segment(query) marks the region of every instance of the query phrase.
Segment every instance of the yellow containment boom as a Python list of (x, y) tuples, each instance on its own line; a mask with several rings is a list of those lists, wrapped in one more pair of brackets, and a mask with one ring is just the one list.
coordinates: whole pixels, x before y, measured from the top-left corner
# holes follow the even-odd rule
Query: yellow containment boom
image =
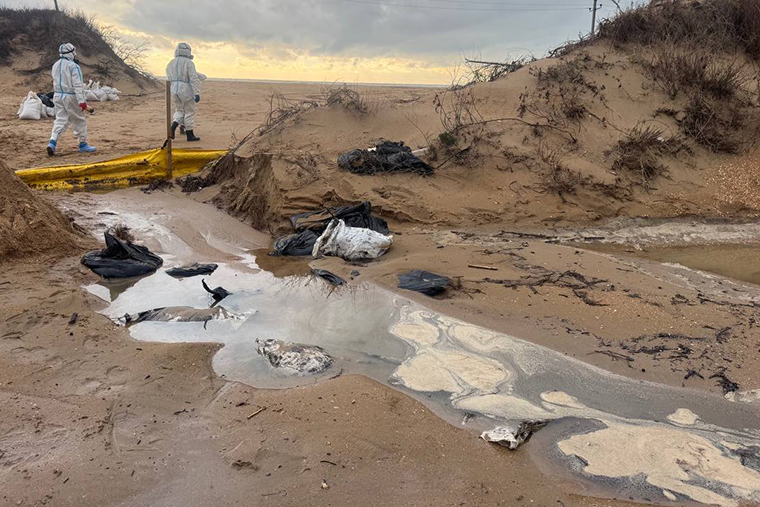
[[(82, 165), (74, 165), (20, 170), (15, 173), (30, 187), (43, 190), (79, 190), (105, 188), (115, 188), (143, 184), (166, 177), (167, 170), (166, 153), (161, 148), (129, 155), (112, 160)], [(174, 177), (186, 175), (200, 170), (208, 163), (226, 154), (225, 150), (201, 150), (173, 149), (172, 154), (172, 170)]]

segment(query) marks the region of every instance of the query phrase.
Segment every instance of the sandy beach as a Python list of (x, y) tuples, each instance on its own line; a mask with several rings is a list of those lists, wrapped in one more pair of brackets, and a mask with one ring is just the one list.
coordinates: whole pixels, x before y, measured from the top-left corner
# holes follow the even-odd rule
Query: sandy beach
[[(163, 83), (150, 87), (121, 67), (113, 84), (125, 89), (119, 100), (90, 104), (89, 141), (98, 153), (81, 155), (70, 132), (61, 139), (55, 159), (44, 152), (53, 120), (18, 121), (18, 102), (47, 78), (30, 70), (41, 59), (21, 36), (15, 59), (0, 74), (0, 373), (0, 506), (51, 506), (495, 506), (760, 505), (760, 285), (760, 206), (756, 149), (757, 78), (722, 81), (709, 77), (726, 62), (748, 72), (755, 56), (724, 44), (690, 83), (675, 74), (661, 47), (645, 41), (624, 12), (618, 29), (570, 45), (550, 58), (523, 62), (497, 76), (450, 88), (353, 84), (204, 80), (195, 131), (197, 144), (178, 137), (174, 147), (230, 151), (192, 175), (192, 189), (177, 179), (140, 187), (73, 192), (31, 190), (14, 172), (22, 169), (92, 163), (161, 147), (166, 133)], [(319, 250), (330, 220), (342, 206), (366, 205), (355, 233), (386, 245), (377, 256)], [(112, 233), (123, 244), (158, 262), (140, 276), (110, 279), (83, 264), (83, 254), (101, 249)], [(447, 279), (434, 295), (401, 288), (401, 278), (418, 269)], [(278, 240), (305, 232), (309, 256), (273, 255)], [(676, 21), (700, 19), (702, 11), (668, 4), (631, 11), (649, 17), (666, 8)], [(169, 269), (213, 262), (202, 276), (173, 276)], [(383, 141), (397, 142), (403, 156), (392, 161), (383, 152)], [(328, 217), (322, 225), (292, 218), (314, 210)], [(520, 437), (517, 450), (488, 441), (505, 435)], [(100, 52), (84, 58), (85, 70), (97, 72)], [(272, 345), (293, 355), (271, 356)]]

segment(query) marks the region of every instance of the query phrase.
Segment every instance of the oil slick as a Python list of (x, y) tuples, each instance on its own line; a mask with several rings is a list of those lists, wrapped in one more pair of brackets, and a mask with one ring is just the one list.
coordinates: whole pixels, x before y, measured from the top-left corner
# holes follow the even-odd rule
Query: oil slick
[[(760, 443), (760, 431), (744, 429), (748, 414), (744, 412), (742, 424), (730, 429), (704, 422), (693, 409), (710, 406), (709, 397), (700, 394), (631, 380), (564, 357), (557, 353), (514, 338), (406, 304), (401, 310), (398, 321), (389, 328), (395, 336), (407, 342), (414, 351), (392, 374), (391, 383), (424, 393), (443, 392), (453, 407), (503, 421), (542, 419), (558, 420), (570, 417), (597, 421), (602, 428), (572, 435), (555, 443), (557, 451), (566, 457), (577, 457), (584, 465), (579, 472), (588, 478), (625, 480), (634, 483), (644, 477), (647, 484), (661, 489), (663, 502), (685, 500), (735, 507), (740, 501), (760, 501), (760, 472), (742, 465), (741, 452)], [(640, 394), (628, 399), (628, 406), (615, 413), (615, 399), (636, 391)], [(667, 407), (677, 399), (687, 400), (692, 408)], [(723, 419), (713, 405), (709, 418), (714, 421)], [(542, 389), (561, 385), (564, 391)], [(657, 410), (664, 415), (660, 418), (650, 418)], [(727, 403), (718, 398), (717, 403), (726, 407)]]
[[(265, 388), (285, 388), (311, 383), (317, 379), (280, 371), (256, 351), (256, 340), (276, 340), (319, 347), (335, 361), (320, 378), (327, 378), (331, 371), (361, 374), (396, 387), (421, 400), (446, 419), (460, 421), (464, 412), (467, 427), (481, 431), (501, 427), (516, 427), (525, 420), (551, 421), (517, 452), (531, 452), (531, 456), (569, 478), (563, 484), (590, 483), (602, 489), (600, 495), (633, 497), (666, 504), (692, 501), (730, 506), (760, 500), (760, 430), (760, 396), (755, 393), (736, 393), (731, 401), (715, 395), (638, 381), (616, 375), (538, 345), (438, 314), (385, 290), (367, 285), (351, 285), (335, 292), (324, 281), (294, 276), (279, 278), (258, 269), (249, 249), (235, 247), (236, 228), (241, 226), (220, 215), (215, 236), (204, 230), (178, 235), (165, 219), (163, 225), (141, 218), (145, 210), (129, 214), (118, 209), (145, 243), (164, 256), (166, 266), (199, 261), (220, 262), (210, 280), (234, 293), (224, 301), (225, 312), (243, 318), (217, 318), (204, 322), (139, 322), (128, 329), (137, 340), (172, 342), (218, 342), (224, 345), (213, 358), (214, 371), (226, 378)], [(117, 286), (87, 288), (110, 304), (101, 312), (113, 319), (151, 309), (172, 306), (207, 310), (211, 300), (195, 279), (177, 280), (160, 271), (154, 275)], [(660, 264), (663, 276), (673, 272)]]

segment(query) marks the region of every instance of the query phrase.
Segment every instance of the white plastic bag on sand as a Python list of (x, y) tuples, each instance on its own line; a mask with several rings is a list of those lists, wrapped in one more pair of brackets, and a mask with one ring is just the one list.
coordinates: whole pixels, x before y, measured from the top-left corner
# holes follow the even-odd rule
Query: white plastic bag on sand
[(35, 92), (30, 91), (27, 96), (22, 102), (18, 112), (19, 119), (24, 120), (40, 120), (43, 116), (42, 108), (43, 106), (42, 102)]
[(106, 93), (109, 101), (117, 101), (119, 100), (119, 96), (122, 92), (116, 88), (108, 86), (102, 86), (101, 89), (102, 90)]
[(100, 102), (104, 102), (108, 101), (108, 97), (106, 92), (101, 89), (100, 84), (99, 82), (95, 82), (91, 87), (92, 91)]
[(52, 118), (56, 117), (55, 116), (55, 109), (52, 107), (48, 107), (43, 105), (43, 109), (46, 111), (47, 117)]
[(89, 102), (97, 102), (100, 100), (99, 99), (95, 93), (91, 90), (86, 90), (86, 101)]
[(537, 420), (528, 420), (506, 426), (499, 426), (489, 431), (485, 431), (481, 434), (481, 438), (486, 441), (498, 444), (511, 450), (515, 450), (521, 445), (529, 439), (532, 434), (546, 426), (549, 421)]
[(312, 252), (313, 257), (324, 255), (338, 256), (346, 260), (356, 260), (375, 259), (383, 255), (391, 246), (393, 242), (392, 236), (387, 236), (369, 229), (357, 228), (346, 226), (343, 220), (332, 220), (321, 236), (317, 239)]

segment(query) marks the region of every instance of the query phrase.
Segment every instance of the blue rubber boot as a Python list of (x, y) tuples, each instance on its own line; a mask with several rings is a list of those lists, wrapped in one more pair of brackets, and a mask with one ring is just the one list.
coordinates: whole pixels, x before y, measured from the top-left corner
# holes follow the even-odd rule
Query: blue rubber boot
[(89, 145), (87, 144), (89, 143), (83, 142), (85, 143), (80, 143), (79, 147), (79, 151), (82, 153), (91, 153), (96, 152), (96, 148)]
[(47, 147), (47, 153), (49, 157), (54, 157), (56, 152), (57, 143), (55, 140), (51, 139), (48, 144)]

